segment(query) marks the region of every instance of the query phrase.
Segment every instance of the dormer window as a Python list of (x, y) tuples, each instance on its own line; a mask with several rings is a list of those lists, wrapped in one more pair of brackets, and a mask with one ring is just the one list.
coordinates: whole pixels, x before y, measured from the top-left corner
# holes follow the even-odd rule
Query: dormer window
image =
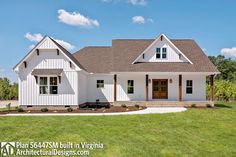
[(160, 48), (156, 48), (156, 58), (159, 59), (161, 58), (161, 49)]
[(167, 48), (162, 48), (162, 59), (166, 59), (167, 57)]

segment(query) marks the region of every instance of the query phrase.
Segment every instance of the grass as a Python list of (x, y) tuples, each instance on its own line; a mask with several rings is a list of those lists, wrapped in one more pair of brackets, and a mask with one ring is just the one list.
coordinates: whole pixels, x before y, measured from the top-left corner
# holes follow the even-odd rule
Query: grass
[(100, 150), (90, 150), (90, 156), (109, 157), (122, 157), (126, 156), (131, 157), (139, 157), (143, 156), (148, 157), (158, 156), (163, 157), (189, 156), (200, 157), (224, 157), (222, 156), (232, 157), (236, 155), (236, 103), (218, 103), (216, 109), (188, 109), (187, 111), (179, 113), (140, 115), (113, 116), (91, 117), (65, 117), (61, 116), (55, 117), (0, 117), (0, 141), (17, 141), (26, 142), (33, 141), (37, 142), (44, 141), (73, 142), (78, 143), (82, 141), (89, 142), (100, 142), (104, 144), (104, 149)]

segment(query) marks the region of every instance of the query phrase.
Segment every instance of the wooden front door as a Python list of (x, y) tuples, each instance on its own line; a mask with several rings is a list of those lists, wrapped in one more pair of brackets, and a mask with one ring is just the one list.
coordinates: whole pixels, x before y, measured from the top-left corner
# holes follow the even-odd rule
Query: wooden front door
[(155, 99), (168, 99), (168, 79), (153, 79), (152, 82), (152, 98)]

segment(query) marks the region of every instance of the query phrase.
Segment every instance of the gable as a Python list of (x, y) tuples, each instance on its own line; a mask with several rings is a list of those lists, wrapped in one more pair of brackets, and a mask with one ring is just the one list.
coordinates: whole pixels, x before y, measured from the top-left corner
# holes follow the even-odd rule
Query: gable
[(148, 46), (133, 62), (133, 63), (140, 62), (186, 62), (192, 64), (192, 63), (184, 54), (184, 53), (179, 50), (164, 34), (162, 34)]
[[(40, 67), (43, 68), (52, 68), (50, 65), (57, 63), (56, 65), (60, 65), (68, 64), (69, 64), (71, 68), (72, 64), (75, 70), (79, 70), (83, 69), (83, 67), (79, 65), (78, 61), (75, 59), (74, 59), (72, 55), (55, 41), (51, 38), (47, 36), (45, 36), (26, 56), (13, 68), (15, 72), (20, 70), (20, 68), (28, 68), (26, 67), (30, 64), (35, 64), (33, 63), (36, 59)], [(41, 62), (39, 64), (39, 61), (43, 61)]]

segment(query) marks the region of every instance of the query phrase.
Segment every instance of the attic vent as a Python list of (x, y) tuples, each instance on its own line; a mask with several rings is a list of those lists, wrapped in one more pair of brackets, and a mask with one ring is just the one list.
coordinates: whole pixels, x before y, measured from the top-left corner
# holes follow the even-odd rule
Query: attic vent
[(145, 59), (145, 54), (144, 55), (143, 53), (142, 58)]
[(59, 49), (57, 49), (57, 55), (59, 55)]

